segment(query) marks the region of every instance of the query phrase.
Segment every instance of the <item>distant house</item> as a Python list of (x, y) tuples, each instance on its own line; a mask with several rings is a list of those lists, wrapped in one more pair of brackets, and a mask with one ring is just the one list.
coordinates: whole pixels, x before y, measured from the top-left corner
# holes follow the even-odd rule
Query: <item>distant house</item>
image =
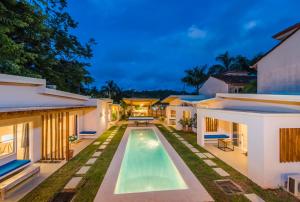
[(213, 97), (218, 93), (241, 93), (246, 85), (250, 83), (252, 81), (256, 80), (256, 76), (255, 75), (251, 75), (250, 76), (248, 72), (236, 71), (231, 71), (223, 74), (210, 76), (208, 80), (204, 83), (202, 87), (200, 88), (199, 93), (209, 97)]
[(262, 57), (253, 67), (257, 69), (258, 75), (258, 93), (263, 93), (272, 94), (276, 93), (283, 94), (300, 94), (300, 23), (296, 24), (287, 28), (280, 32), (274, 35), (273, 38), (279, 40), (280, 42)]

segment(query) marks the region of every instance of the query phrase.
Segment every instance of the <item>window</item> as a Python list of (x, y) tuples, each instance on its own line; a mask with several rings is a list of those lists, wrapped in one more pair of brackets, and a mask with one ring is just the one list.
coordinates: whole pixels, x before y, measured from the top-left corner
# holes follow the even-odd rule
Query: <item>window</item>
[(280, 142), (280, 162), (284, 163), (285, 162), (300, 162), (300, 128), (280, 128), (280, 136), (279, 134)]
[(216, 119), (207, 117), (205, 118), (206, 128), (206, 132), (217, 132), (218, 130), (218, 119)]
[(171, 110), (170, 112), (171, 114), (171, 118), (176, 118), (176, 111), (175, 110)]
[(183, 119), (186, 120), (191, 118), (191, 112), (187, 111), (183, 111)]
[(4, 156), (6, 156), (15, 152), (16, 131), (16, 127), (13, 125), (8, 126), (0, 127), (0, 158)]

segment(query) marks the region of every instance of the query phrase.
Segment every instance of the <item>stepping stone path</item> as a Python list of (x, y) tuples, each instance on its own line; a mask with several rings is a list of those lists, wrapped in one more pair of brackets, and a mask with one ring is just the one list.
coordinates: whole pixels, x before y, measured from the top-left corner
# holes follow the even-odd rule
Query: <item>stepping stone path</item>
[(253, 193), (251, 194), (244, 194), (244, 196), (250, 200), (252, 202), (264, 202), (264, 200), (257, 195)]
[(81, 167), (79, 171), (75, 174), (80, 175), (86, 174), (88, 170), (89, 170), (91, 166), (85, 166)]
[(94, 142), (93, 145), (100, 145), (100, 142)]
[(184, 145), (188, 146), (187, 147), (191, 149), (192, 148), (194, 148), (194, 146), (188, 143)]
[(65, 185), (64, 190), (67, 191), (71, 191), (75, 190), (78, 185), (82, 179), (82, 177), (72, 177), (70, 181)]
[(182, 143), (186, 145), (189, 144), (187, 141), (181, 141)]
[(208, 153), (202, 153), (209, 158), (212, 158), (210, 159), (215, 158), (212, 154)]
[(100, 152), (96, 152), (91, 156), (94, 157), (99, 157), (100, 156), (102, 152), (98, 151)]
[(196, 153), (197, 156), (202, 159), (203, 158), (207, 158), (207, 156), (206, 156), (202, 153)]
[(100, 145), (99, 149), (101, 150), (105, 149), (107, 145)]
[(86, 163), (87, 165), (91, 165), (95, 163), (97, 159), (98, 158), (93, 158), (89, 159)]
[(177, 138), (179, 139), (177, 140), (184, 141), (184, 139), (180, 137), (181, 138)]
[(230, 176), (229, 173), (228, 173), (224, 170), (221, 168), (211, 168), (221, 176), (223, 177)]
[(212, 166), (216, 166), (216, 163), (212, 162), (214, 161), (208, 160), (203, 160), (207, 165)]
[(196, 148), (192, 147), (194, 148), (189, 148), (192, 152), (196, 153), (199, 152)]
[(102, 145), (107, 145), (111, 142), (106, 141), (105, 143), (104, 141)]

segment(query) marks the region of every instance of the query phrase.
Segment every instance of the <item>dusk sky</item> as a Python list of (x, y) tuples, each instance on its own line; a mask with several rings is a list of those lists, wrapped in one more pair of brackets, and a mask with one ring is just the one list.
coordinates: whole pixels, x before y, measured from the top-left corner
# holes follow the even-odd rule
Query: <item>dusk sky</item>
[(88, 69), (95, 80), (94, 86), (100, 87), (107, 80), (113, 80), (124, 89), (134, 88), (138, 90), (147, 89), (151, 90), (158, 89), (164, 89), (183, 90), (183, 85), (180, 80), (183, 76), (185, 69), (204, 64), (213, 64), (216, 56), (228, 50), (231, 55), (241, 54), (251, 57), (257, 54), (268, 50), (278, 42), (270, 37), (284, 28), (300, 21), (300, 0), (281, 1), (271, 0), (230, 0), (222, 1), (212, 0), (208, 1), (196, 0), (89, 0), (81, 1), (69, 0), (68, 10), (74, 19), (79, 22), (79, 27), (75, 32), (82, 42), (94, 37), (98, 44), (93, 48), (95, 57), (91, 60), (92, 66)]

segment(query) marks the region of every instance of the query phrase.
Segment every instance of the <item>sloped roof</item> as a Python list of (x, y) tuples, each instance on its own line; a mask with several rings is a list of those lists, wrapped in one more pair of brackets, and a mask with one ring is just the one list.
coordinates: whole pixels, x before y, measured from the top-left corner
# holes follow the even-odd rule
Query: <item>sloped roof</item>
[(253, 75), (230, 75), (222, 74), (220, 75), (215, 75), (211, 76), (213, 77), (222, 81), (223, 81), (228, 84), (247, 84), (254, 80), (256, 80), (257, 77)]
[(293, 35), (300, 30), (300, 23), (297, 23), (287, 28), (272, 36), (272, 38), (279, 40), (280, 40), (280, 42), (264, 54), (256, 63), (257, 64), (252, 65), (251, 68), (255, 68), (256, 70), (258, 62), (260, 61), (268, 55), (274, 50), (282, 44)]

